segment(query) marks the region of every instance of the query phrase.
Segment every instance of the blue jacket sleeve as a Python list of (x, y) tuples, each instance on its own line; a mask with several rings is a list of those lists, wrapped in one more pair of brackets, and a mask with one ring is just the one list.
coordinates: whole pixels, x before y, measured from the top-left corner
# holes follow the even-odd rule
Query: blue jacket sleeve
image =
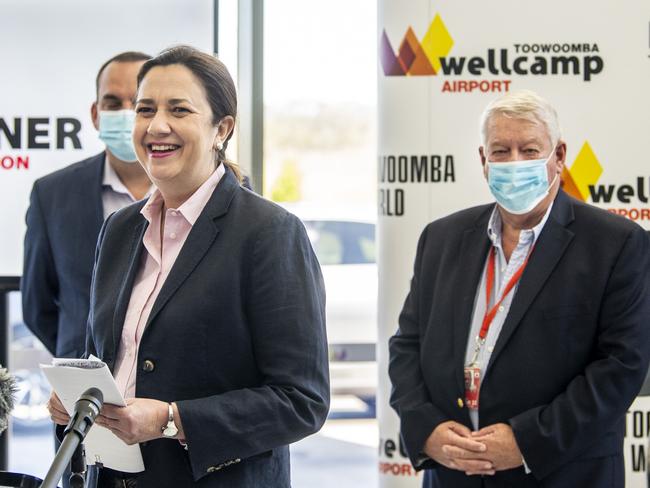
[(329, 406), (329, 386), (327, 344), (325, 325), (325, 292), (319, 265), (301, 222), (292, 214), (282, 213), (261, 226), (250, 248), (249, 265), (243, 288), (245, 310), (257, 367), (263, 380), (261, 384), (207, 397), (176, 402), (189, 447), (189, 457), (195, 479), (202, 478), (216, 459), (245, 459), (293, 442), (319, 430), (326, 418)]
[(30, 204), (26, 216), (26, 222), (27, 228), (24, 243), (24, 252), (23, 275), (21, 282), (23, 317), (25, 324), (44, 345), (52, 355), (56, 355), (56, 348), (58, 328), (59, 312), (57, 301), (59, 293), (59, 284), (48, 234), (48, 224), (43, 214), (40, 198), (38, 182), (36, 182), (30, 196)]
[(422, 234), (419, 240), (410, 290), (399, 318), (399, 329), (389, 342), (389, 375), (393, 386), (390, 398), (390, 404), (399, 416), (401, 434), (411, 462), (417, 470), (436, 467), (437, 463), (422, 453), (426, 441), (433, 431), (440, 423), (449, 420), (431, 401), (421, 371), (420, 321), (424, 320), (420, 315), (420, 293), (419, 282), (421, 271), (422, 254), (425, 247), (428, 227)]
[(621, 418), (640, 390), (646, 374), (650, 357), (650, 334), (648, 330), (648, 319), (650, 315), (650, 240), (644, 231), (639, 227), (629, 233), (612, 268), (599, 311), (599, 333), (596, 340), (597, 356), (585, 369), (584, 373), (574, 378), (564, 391), (547, 404), (528, 410), (510, 419), (517, 442), (535, 478), (542, 479), (584, 452), (584, 448), (598, 441), (604, 430), (612, 428)]

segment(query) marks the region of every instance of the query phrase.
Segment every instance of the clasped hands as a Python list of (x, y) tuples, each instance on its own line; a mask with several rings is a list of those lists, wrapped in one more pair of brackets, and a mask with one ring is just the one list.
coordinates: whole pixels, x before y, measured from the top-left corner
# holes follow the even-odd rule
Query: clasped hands
[(427, 440), (424, 447), (424, 451), (430, 458), (446, 467), (464, 472), (468, 475), (494, 475), (496, 471), (505, 470), (515, 468), (523, 464), (523, 458), (510, 426), (504, 423), (495, 424), (474, 432), (465, 426), (455, 421), (446, 421), (437, 426)]
[[(126, 400), (127, 406), (121, 407), (107, 404), (103, 405), (101, 413), (97, 418), (95, 423), (109, 429), (119, 438), (129, 445), (156, 439), (162, 437), (162, 428), (168, 421), (168, 408), (167, 403), (155, 399), (133, 398)], [(47, 404), (52, 420), (59, 425), (67, 425), (70, 418), (57, 395), (53, 392)], [(179, 439), (182, 435), (177, 415), (176, 422), (179, 429)]]

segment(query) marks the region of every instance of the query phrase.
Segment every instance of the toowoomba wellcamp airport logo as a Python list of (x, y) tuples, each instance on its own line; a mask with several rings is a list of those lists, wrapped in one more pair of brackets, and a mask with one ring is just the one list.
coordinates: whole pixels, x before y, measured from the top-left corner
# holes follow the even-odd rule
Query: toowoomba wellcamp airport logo
[(455, 42), (439, 14), (435, 15), (421, 41), (410, 25), (399, 44), (399, 48), (396, 52), (384, 28), (382, 33), (379, 48), (382, 68), (385, 76), (441, 76), (441, 91), (452, 93), (475, 92), (508, 92), (514, 77), (541, 76), (561, 76), (574, 77), (583, 82), (589, 82), (603, 71), (604, 63), (597, 44), (593, 42), (534, 42), (518, 41), (507, 47), (486, 47), (484, 52), (471, 55), (455, 54)]
[(650, 176), (636, 176), (631, 181), (619, 185), (602, 183), (601, 178), (604, 171), (596, 155), (586, 140), (570, 168), (565, 167), (562, 176), (562, 183), (564, 191), (581, 201), (595, 204), (609, 211), (628, 218), (634, 221), (650, 221)]

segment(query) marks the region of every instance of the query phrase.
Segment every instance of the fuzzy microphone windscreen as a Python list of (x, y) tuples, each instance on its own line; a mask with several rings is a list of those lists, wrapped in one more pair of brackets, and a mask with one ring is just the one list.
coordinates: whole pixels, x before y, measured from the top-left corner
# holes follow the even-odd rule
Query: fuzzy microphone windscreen
[(14, 406), (14, 395), (18, 389), (14, 377), (4, 368), (0, 367), (0, 433), (5, 431), (7, 427), (10, 414)]

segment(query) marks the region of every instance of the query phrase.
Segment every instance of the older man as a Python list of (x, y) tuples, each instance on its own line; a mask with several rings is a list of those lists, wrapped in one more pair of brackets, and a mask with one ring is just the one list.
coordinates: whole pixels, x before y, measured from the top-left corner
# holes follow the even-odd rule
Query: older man
[(643, 383), (650, 355), (650, 242), (645, 232), (636, 224), (570, 198), (560, 189), (560, 175), (566, 159), (566, 144), (561, 140), (556, 111), (534, 92), (524, 91), (506, 95), (488, 105), (482, 119), (483, 144), (479, 149), (483, 171), (496, 203), (467, 209), (428, 224), (419, 241), (411, 287), (399, 319), (399, 331), (390, 341), (390, 374), (393, 385), (391, 402), (401, 419), (402, 436), (414, 467), (427, 470), (425, 486), (462, 487), (624, 487), (623, 444), (625, 413)]

